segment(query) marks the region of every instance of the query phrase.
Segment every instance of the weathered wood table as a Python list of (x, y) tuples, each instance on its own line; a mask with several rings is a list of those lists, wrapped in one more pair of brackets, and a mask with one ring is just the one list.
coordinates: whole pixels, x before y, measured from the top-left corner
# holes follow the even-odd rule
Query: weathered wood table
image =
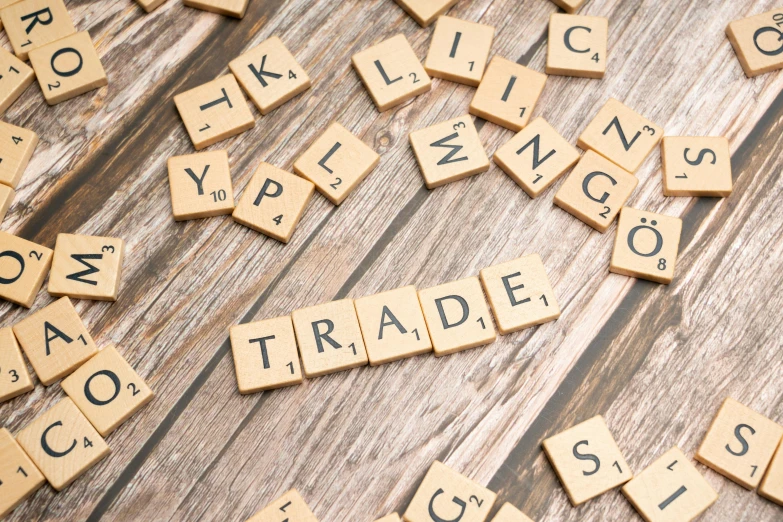
[[(392, 511), (403, 512), (432, 460), (439, 459), (494, 490), (538, 520), (637, 520), (637, 515), (619, 491), (612, 491), (577, 509), (571, 507), (540, 447), (542, 439), (598, 413), (603, 414), (635, 472), (676, 444), (692, 457), (722, 400), (729, 395), (777, 421), (783, 421), (783, 177), (783, 72), (747, 79), (724, 33), (728, 22), (780, 6), (779, 0), (590, 0), (582, 12), (610, 18), (610, 65), (603, 81), (551, 76), (535, 110), (572, 142), (609, 97), (615, 97), (665, 128), (667, 135), (727, 135), (732, 145), (735, 191), (726, 199), (663, 198), (659, 154), (655, 151), (637, 173), (641, 182), (628, 205), (683, 217), (684, 227), (675, 281), (667, 287), (608, 273), (615, 227), (602, 236), (551, 204), (556, 187), (533, 201), (494, 164), (489, 172), (430, 191), (426, 189), (408, 143), (408, 132), (465, 113), (475, 89), (436, 79), (431, 92), (379, 115), (349, 62), (352, 54), (398, 32), (405, 33), (421, 59), (425, 56), (432, 28), (422, 29), (391, 0), (252, 0), (242, 21), (187, 8), (172, 0), (148, 16), (131, 0), (67, 0), (77, 28), (90, 31), (110, 79), (110, 86), (52, 108), (33, 85), (5, 116), (6, 121), (35, 130), (42, 139), (2, 228), (52, 248), (59, 231), (124, 237), (129, 248), (118, 302), (77, 301), (77, 307), (99, 345), (114, 343), (157, 393), (156, 399), (108, 439), (113, 454), (59, 495), (46, 485), (12, 514), (9, 520), (243, 520), (290, 487), (297, 487), (322, 521), (370, 521)], [(558, 321), (503, 337), (491, 345), (438, 359), (430, 356), (308, 380), (302, 386), (248, 396), (238, 394), (227, 334), (231, 324), (286, 314), (303, 306), (414, 284), (421, 288), (472, 275), (492, 264), (535, 251), (541, 255), (564, 312)], [(175, 223), (171, 214), (166, 158), (194, 151), (172, 101), (174, 95), (226, 73), (228, 61), (271, 35), (279, 35), (313, 78), (313, 89), (262, 118), (252, 130), (211, 148), (228, 148), (236, 193), (240, 194), (261, 160), (286, 169), (332, 119), (339, 120), (382, 154), (381, 164), (339, 208), (316, 195), (289, 245), (283, 245), (233, 222), (229, 216)], [(497, 27), (493, 53), (544, 71), (548, 17), (556, 8), (548, 1), (461, 0), (449, 14)], [(783, 509), (697, 464), (721, 496), (703, 520), (781, 520)], [(15, 433), (65, 395), (59, 385), (38, 386), (34, 391), (0, 406), (0, 422)], [(478, 120), (479, 133), (490, 155), (513, 135), (509, 130)], [(12, 325), (30, 312), (3, 303), (2, 326)], [(42, 290), (35, 309), (52, 301)]]

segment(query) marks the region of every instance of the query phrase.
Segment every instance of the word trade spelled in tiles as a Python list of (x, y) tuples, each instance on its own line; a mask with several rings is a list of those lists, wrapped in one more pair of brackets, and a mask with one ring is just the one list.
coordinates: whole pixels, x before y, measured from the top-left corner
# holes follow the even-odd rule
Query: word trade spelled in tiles
[(15, 189), (19, 182), (30, 160), (39, 140), (37, 134), (29, 130), (14, 126), (0, 121), (0, 183)]
[(18, 304), (27, 308), (31, 307), (37, 294), (41, 287), (51, 265), (53, 255), (53, 251), (45, 247), (10, 234), (0, 231), (0, 298)]
[(19, 345), (11, 328), (2, 328), (0, 331), (0, 402), (4, 402), (34, 389), (34, 385), (30, 376), (25, 362), (21, 353)]
[(682, 228), (682, 219), (639, 210), (624, 206), (621, 212), (610, 265), (610, 272), (644, 279), (668, 285), (673, 280)]
[(404, 522), (431, 522), (435, 520), (458, 520), (462, 522), (485, 522), (496, 500), (496, 494), (455, 471), (438, 461), (434, 461), (415, 494), (403, 516)]
[(246, 522), (318, 522), (315, 516), (301, 496), (295, 489), (292, 489), (247, 520)]
[(119, 290), (124, 252), (124, 240), (116, 238), (65, 234), (58, 234), (56, 242), (48, 288), (49, 293), (54, 296), (68, 296), (73, 298), (116, 301)]
[(243, 18), (250, 0), (183, 0), (183, 5), (240, 19)]
[(35, 74), (32, 68), (22, 61), (4, 49), (0, 49), (0, 116), (6, 111), (33, 82), (35, 78)]
[(608, 19), (600, 17), (553, 13), (550, 17), (547, 47), (546, 73), (552, 75), (570, 76), (602, 79), (606, 70), (607, 57)]
[(16, 56), (22, 60), (28, 60), (28, 53), (49, 43), (59, 40), (77, 32), (75, 28), (63, 0), (23, 0), (3, 8), (0, 12), (0, 17)]
[(427, 27), (439, 16), (444, 13), (458, 1), (456, 0), (395, 0), (403, 9), (423, 27)]
[(8, 430), (0, 427), (0, 518), (11, 512), (17, 506), (42, 486), (46, 481), (43, 475), (33, 463)]
[(233, 213), (234, 208), (234, 196), (227, 152), (222, 150), (172, 157), (168, 159), (167, 166), (173, 217), (177, 221), (209, 217)]
[(663, 192), (665, 196), (692, 196), (725, 197), (731, 194), (733, 186), (731, 164), (731, 158), (728, 140), (722, 137), (664, 137), (661, 144), (663, 179)]
[(728, 25), (726, 32), (746, 75), (752, 77), (775, 70), (783, 68), (783, 7), (768, 12), (733, 22)]
[(493, 27), (446, 16), (440, 16), (437, 21), (428, 53), (423, 67), (431, 77), (437, 77), (475, 87), (481, 82), (490, 52), (495, 31)]

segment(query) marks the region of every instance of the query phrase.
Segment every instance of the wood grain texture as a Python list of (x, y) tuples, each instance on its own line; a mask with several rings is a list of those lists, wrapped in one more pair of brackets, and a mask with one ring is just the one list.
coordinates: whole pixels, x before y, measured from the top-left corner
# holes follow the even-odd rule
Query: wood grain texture
[[(1, 228), (51, 248), (59, 232), (124, 238), (126, 246), (123, 280), (116, 303), (80, 301), (75, 306), (99, 346), (112, 343), (156, 393), (156, 399), (107, 438), (113, 453), (58, 495), (46, 486), (13, 512), (8, 520), (244, 520), (294, 486), (322, 521), (373, 520), (392, 511), (403, 512), (431, 463), (436, 459), (498, 493), (498, 506), (508, 500), (536, 520), (630, 520), (637, 515), (617, 490), (572, 509), (540, 447), (541, 440), (596, 414), (603, 415), (632, 469), (639, 471), (675, 444), (691, 457), (727, 394), (779, 422), (783, 419), (782, 347), (783, 299), (778, 289), (783, 266), (783, 220), (778, 209), (783, 193), (783, 73), (746, 78), (724, 32), (728, 22), (775, 8), (775, 0), (590, 0), (579, 13), (609, 18), (609, 64), (603, 81), (550, 76), (532, 117), (541, 116), (572, 143), (609, 97), (616, 98), (674, 135), (724, 135), (730, 139), (735, 188), (727, 199), (664, 198), (657, 151), (635, 173), (641, 182), (628, 205), (684, 219), (676, 279), (667, 287), (608, 273), (614, 226), (603, 236), (551, 204), (562, 179), (534, 201), (493, 163), (488, 172), (428, 192), (408, 143), (408, 133), (466, 113), (475, 89), (436, 79), (431, 91), (380, 115), (349, 62), (354, 53), (403, 32), (421, 60), (426, 55), (432, 28), (422, 28), (392, 0), (252, 0), (242, 21), (190, 9), (170, 0), (148, 15), (134, 2), (74, 0), (66, 3), (77, 29), (89, 31), (111, 83), (106, 87), (50, 108), (36, 85), (26, 91), (3, 118), (38, 133), (41, 140)], [(502, 337), (488, 346), (437, 359), (428, 355), (307, 380), (300, 386), (245, 396), (238, 394), (227, 331), (231, 325), (288, 314), (295, 309), (337, 299), (354, 298), (411, 284), (424, 288), (479, 274), (479, 269), (532, 253), (540, 254), (563, 313), (557, 321)], [(178, 222), (171, 217), (166, 159), (194, 151), (172, 101), (174, 95), (226, 74), (228, 62), (272, 35), (278, 35), (312, 79), (313, 88), (263, 117), (253, 108), (257, 126), (208, 150), (228, 149), (235, 190), (239, 197), (261, 160), (286, 170), (335, 118), (381, 155), (381, 163), (339, 208), (316, 195), (287, 246), (222, 217)], [(462, 0), (448, 15), (497, 27), (493, 53), (543, 72), (548, 18), (557, 8), (549, 1)], [(776, 520), (783, 509), (695, 463), (720, 496), (703, 520)], [(0, 405), (2, 425), (16, 433), (65, 395), (58, 385), (45, 388), (38, 383), (34, 391)], [(477, 119), (478, 132), (489, 156), (514, 133)], [(32, 312), (3, 303), (0, 326), (11, 326)], [(39, 309), (54, 300), (42, 291), (33, 308)]]

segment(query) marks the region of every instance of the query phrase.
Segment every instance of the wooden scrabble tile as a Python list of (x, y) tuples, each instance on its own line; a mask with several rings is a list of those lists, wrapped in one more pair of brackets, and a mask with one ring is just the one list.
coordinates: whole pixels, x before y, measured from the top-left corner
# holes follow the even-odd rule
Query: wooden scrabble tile
[(246, 522), (318, 522), (316, 518), (299, 493), (294, 489), (292, 489), (247, 520)]
[(487, 518), (496, 499), (496, 494), (455, 471), (438, 461), (434, 461), (414, 496), (403, 516), (404, 522), (431, 522), (435, 520), (459, 520), (459, 522), (484, 522)]
[(616, 487), (629, 481), (633, 475), (603, 418), (598, 415), (543, 441), (543, 448), (573, 506), (577, 506)]
[(77, 32), (75, 28), (63, 0), (22, 0), (2, 9), (0, 17), (16, 56), (22, 60), (27, 60), (29, 52), (52, 42), (59, 40)]
[(567, 13), (573, 13), (577, 11), (585, 2), (585, 0), (552, 0), (552, 2), (562, 9)]
[(47, 386), (68, 375), (98, 352), (91, 337), (67, 296), (63, 297), (14, 325), (12, 329), (41, 382)]
[(35, 74), (32, 68), (4, 49), (0, 48), (0, 115), (2, 115), (21, 94), (31, 85), (35, 78)]
[(661, 144), (663, 179), (663, 191), (665, 196), (692, 196), (725, 197), (732, 193), (732, 184), (731, 157), (728, 140), (723, 137), (664, 137)]
[(290, 316), (281, 317), (233, 326), (230, 330), (230, 337), (239, 391), (243, 394), (247, 394), (298, 384), (303, 381), (294, 329)]
[(4, 517), (45, 483), (45, 478), (23, 450), (17, 443), (9, 431), (4, 428), (0, 428), (0, 518)]
[(120, 285), (124, 250), (124, 240), (117, 238), (64, 234), (58, 234), (55, 247), (48, 287), (49, 293), (54, 296), (68, 296), (73, 298), (109, 301), (116, 301)]
[(437, 18), (457, 3), (457, 0), (395, 0), (400, 7), (404, 10), (423, 27), (427, 27)]
[(357, 299), (355, 305), (370, 364), (374, 366), (425, 353), (432, 352), (432, 345), (414, 285), (401, 288)]
[(352, 63), (377, 107), (380, 112), (387, 110), (419, 95), (431, 89), (431, 80), (404, 35), (399, 34), (374, 46), (353, 55)]
[(638, 184), (637, 178), (593, 151), (587, 151), (553, 198), (555, 204), (602, 233), (607, 230)]
[(600, 17), (553, 13), (550, 17), (547, 52), (546, 73), (551, 75), (570, 76), (600, 79), (604, 77), (607, 62), (608, 18)]
[(477, 87), (482, 79), (491, 48), (495, 30), (494, 27), (446, 16), (440, 16), (437, 21), (430, 45), (429, 51), (424, 64), (425, 69), (430, 76), (441, 78), (471, 86)]
[(99, 461), (108, 455), (110, 451), (106, 443), (70, 398), (66, 397), (37, 418), (17, 435), (16, 440), (54, 488), (61, 491)]
[(783, 8), (778, 8), (765, 13), (732, 22), (727, 26), (726, 33), (747, 76), (752, 77), (775, 70), (783, 68)]
[(15, 189), (19, 182), (26, 168), (39, 141), (37, 134), (29, 130), (14, 126), (0, 121), (0, 182)]
[(15, 190), (5, 185), (0, 184), (0, 224), (3, 221), (15, 197)]
[(253, 127), (255, 123), (253, 116), (234, 76), (229, 74), (180, 94), (174, 97), (175, 104), (196, 150), (200, 150), (213, 144), (241, 133)]
[(675, 266), (678, 254), (682, 223), (682, 219), (639, 210), (628, 207), (621, 209), (610, 267), (610, 272), (667, 284), (671, 282), (674, 276)]
[(634, 173), (653, 149), (657, 146), (663, 135), (663, 129), (638, 114), (615, 99), (609, 99), (596, 116), (578, 138), (577, 145), (585, 151), (592, 150), (600, 154), (629, 172)]
[(317, 190), (334, 204), (339, 205), (358, 184), (378, 165), (381, 156), (337, 122), (333, 122), (327, 129), (294, 163), (294, 172), (314, 183)]
[(560, 315), (560, 309), (550, 284), (543, 264), (538, 254), (533, 254), (480, 270), (480, 277), (499, 331), (503, 335), (557, 319)]
[(685, 522), (693, 520), (713, 504), (718, 496), (709, 484), (677, 446), (665, 453), (625, 485), (622, 489), (623, 493), (643, 518), (648, 522)]
[(250, 0), (183, 0), (183, 5), (207, 11), (240, 19), (244, 17), (249, 1)]
[(492, 520), (492, 522), (534, 522), (530, 518), (511, 504), (507, 502), (500, 509)]
[(759, 495), (782, 506), (783, 506), (783, 440), (782, 440), (768, 468), (767, 472), (758, 489)]
[(31, 307), (51, 265), (53, 253), (50, 249), (4, 232), (0, 230), (0, 298), (28, 308)]
[(379, 519), (374, 522), (401, 522), (401, 520), (398, 514), (396, 513), (392, 513), (386, 516), (385, 516), (380, 519)]
[(708, 430), (704, 440), (694, 458), (742, 486), (751, 490), (758, 486), (783, 436), (783, 427), (730, 398), (726, 398)]
[(149, 13), (156, 9), (167, 0), (136, 0), (147, 13)]
[(423, 175), (427, 187), (431, 189), (476, 174), (487, 171), (489, 167), (489, 161), (470, 115), (465, 115), (460, 117), (409, 133), (409, 139)]
[(33, 390), (34, 386), (21, 353), (20, 348), (11, 328), (9, 327), (0, 329), (0, 403), (11, 399), (29, 391)]
[[(0, 0), (0, 10), (10, 5), (19, 1), (21, 0)], [(0, 29), (4, 28), (3, 27), (2, 19), (0, 17)]]
[(243, 193), (232, 215), (235, 221), (284, 243), (289, 241), (314, 191), (314, 185), (309, 181), (279, 169), (267, 163), (261, 163)]
[(514, 131), (519, 131), (526, 126), (530, 118), (546, 82), (547, 76), (517, 63), (495, 56), (491, 60), (474, 96), (469, 107), (469, 113)]
[(478, 277), (470, 277), (419, 291), (419, 299), (433, 345), (435, 356), (438, 357), (491, 343), (496, 339), (496, 334)]
[(497, 150), (493, 158), (495, 162), (507, 174), (532, 198), (536, 198), (580, 159), (580, 153), (543, 119), (539, 117)]
[(241, 86), (262, 114), (264, 115), (311, 87), (310, 78), (278, 37), (273, 36), (258, 45), (230, 62), (228, 66)]
[(167, 162), (173, 216), (176, 221), (208, 217), (233, 213), (234, 207), (234, 196), (227, 152), (222, 150), (172, 157)]

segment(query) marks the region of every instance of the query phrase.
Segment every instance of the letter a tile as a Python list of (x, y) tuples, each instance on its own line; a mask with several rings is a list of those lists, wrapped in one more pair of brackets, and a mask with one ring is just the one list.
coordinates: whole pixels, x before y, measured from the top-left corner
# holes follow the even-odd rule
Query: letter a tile
[(491, 48), (494, 35), (494, 27), (445, 16), (440, 16), (437, 21), (428, 53), (424, 66), (428, 75), (476, 87), (482, 79)]
[(25, 362), (21, 353), (20, 348), (11, 328), (2, 328), (0, 331), (0, 403), (11, 399), (29, 391), (33, 390), (34, 386)]
[(758, 492), (761, 496), (771, 501), (783, 506), (783, 440), (782, 440), (770, 464), (767, 472), (759, 487)]
[(183, 5), (223, 15), (241, 19), (243, 18), (250, 0), (183, 0)]
[(119, 290), (124, 252), (124, 241), (117, 238), (63, 234), (58, 234), (49, 282), (48, 291), (53, 296), (68, 296), (73, 298), (116, 301)]
[(532, 520), (514, 506), (509, 503), (505, 503), (492, 520), (492, 522), (533, 522)]
[(316, 518), (297, 490), (292, 489), (247, 520), (246, 522), (318, 522)]
[(395, 0), (400, 7), (404, 10), (423, 27), (429, 26), (435, 19), (457, 3), (457, 0)]
[(53, 251), (47, 248), (4, 232), (0, 230), (0, 298), (18, 304), (27, 308), (31, 307), (51, 265), (53, 255)]
[(3, 49), (0, 49), (0, 116), (4, 113), (34, 81), (35, 77), (33, 69), (10, 53)]
[(682, 219), (643, 211), (624, 206), (621, 212), (610, 267), (610, 272), (667, 284), (671, 282), (674, 276), (682, 227)]
[(496, 500), (496, 494), (455, 471), (438, 461), (434, 461), (414, 496), (403, 516), (404, 522), (431, 522), (435, 520), (458, 520), (462, 522), (485, 522)]
[(546, 73), (552, 75), (582, 77), (599, 79), (604, 77), (607, 61), (608, 19), (601, 17), (554, 13), (550, 17), (548, 39)]
[(0, 431), (0, 518), (4, 517), (41, 487), (45, 482), (45, 478), (23, 450), (17, 443), (7, 429), (3, 428)]
[(15, 189), (19, 182), (31, 158), (39, 140), (37, 134), (31, 131), (5, 123), (0, 121), (0, 183)]
[(220, 150), (173, 157), (167, 162), (173, 216), (176, 221), (209, 217), (233, 213), (234, 207), (234, 196), (227, 152)]
[(63, 0), (24, 0), (11, 4), (0, 11), (0, 18), (17, 57), (24, 61), (28, 59), (28, 53), (47, 44), (64, 38), (75, 33), (76, 31)]
[(752, 77), (775, 70), (783, 68), (783, 8), (778, 8), (765, 13), (732, 22), (728, 25), (726, 32), (746, 75)]
[(663, 191), (665, 196), (691, 196), (726, 197), (732, 193), (732, 181), (731, 158), (728, 139), (721, 137), (664, 137), (661, 146), (663, 177)]

